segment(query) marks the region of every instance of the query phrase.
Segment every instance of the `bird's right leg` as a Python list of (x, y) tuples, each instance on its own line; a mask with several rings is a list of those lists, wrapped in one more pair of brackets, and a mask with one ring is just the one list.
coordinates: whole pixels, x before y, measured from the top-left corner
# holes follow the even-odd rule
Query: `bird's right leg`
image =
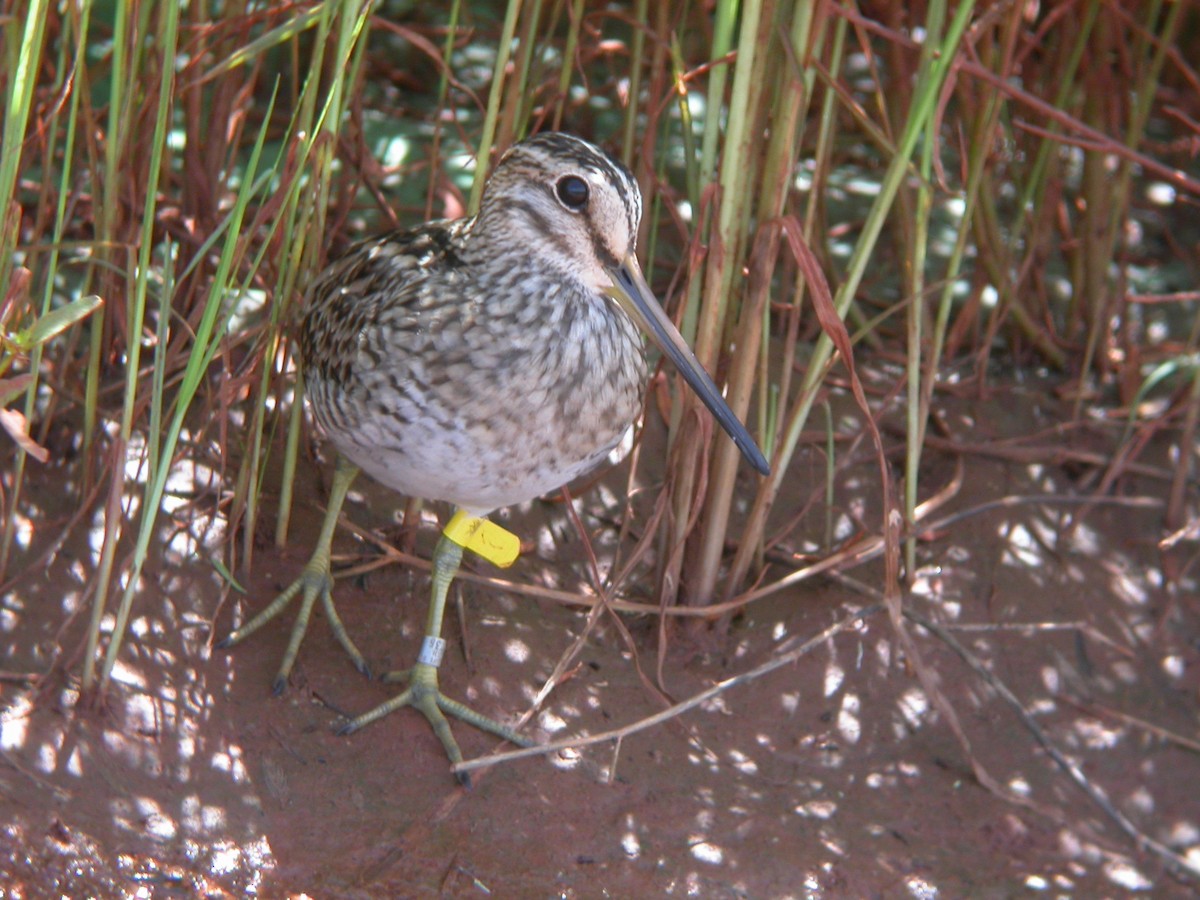
[[(449, 588), (459, 568), (464, 549), (468, 547), (498, 565), (505, 566), (513, 563), (519, 550), (519, 541), (512, 535), (484, 520), (460, 512), (443, 533), (435, 549), (432, 560), (431, 598), (423, 641), (416, 665), (412, 669), (385, 680), (405, 680), (409, 685), (402, 693), (350, 721), (338, 731), (339, 736), (350, 734), (401, 707), (413, 707), (425, 717), (442, 745), (452, 765), (463, 761), (463, 756), (445, 716), (451, 716), (521, 747), (533, 746), (533, 741), (517, 733), (507, 725), (480, 713), (463, 703), (448, 697), (440, 691), (438, 672), (445, 645), (441, 632)], [(495, 543), (474, 544), (470, 540), (480, 529), (485, 526), (484, 536), (503, 534), (502, 547), (496, 548)], [(462, 784), (470, 786), (470, 778), (465, 772), (457, 776)], [(466, 536), (457, 536), (456, 523), (464, 524)]]
[(306, 631), (314, 604), (319, 597), (334, 634), (360, 672), (370, 677), (369, 669), (363, 656), (350, 638), (336, 610), (332, 596), (331, 547), (336, 524), (347, 493), (359, 469), (339, 454), (332, 483), (327, 511), (312, 556), (297, 579), (264, 609), (248, 622), (228, 635), (217, 647), (226, 648), (236, 645), (280, 613), (299, 594), (302, 600), (288, 645), (273, 683), (274, 694), (280, 694), (284, 689)]

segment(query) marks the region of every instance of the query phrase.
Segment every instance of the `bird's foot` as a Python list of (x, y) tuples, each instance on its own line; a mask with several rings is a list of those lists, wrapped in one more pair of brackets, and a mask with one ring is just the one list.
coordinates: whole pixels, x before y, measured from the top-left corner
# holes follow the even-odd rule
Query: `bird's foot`
[(264, 609), (248, 622), (232, 632), (216, 646), (223, 649), (233, 647), (281, 613), (295, 597), (301, 596), (301, 605), (278, 672), (272, 684), (274, 694), (279, 695), (284, 691), (301, 643), (306, 633), (312, 610), (316, 600), (320, 600), (335, 636), (350, 658), (354, 666), (363, 674), (370, 678), (369, 666), (349, 636), (336, 610), (332, 596), (333, 579), (327, 555), (323, 559), (319, 551), (308, 563), (298, 578)]
[[(391, 681), (408, 681), (408, 686), (402, 693), (347, 723), (338, 730), (339, 735), (351, 734), (380, 718), (402, 707), (411, 706), (424, 715), (441, 743), (451, 763), (456, 764), (463, 761), (462, 753), (452, 733), (446, 715), (451, 716), (521, 747), (533, 746), (535, 742), (517, 733), (507, 726), (481, 714), (462, 703), (447, 697), (439, 690), (436, 666), (418, 662), (411, 670), (398, 673), (389, 673), (384, 680)], [(456, 776), (464, 786), (470, 787), (469, 775), (462, 773)]]

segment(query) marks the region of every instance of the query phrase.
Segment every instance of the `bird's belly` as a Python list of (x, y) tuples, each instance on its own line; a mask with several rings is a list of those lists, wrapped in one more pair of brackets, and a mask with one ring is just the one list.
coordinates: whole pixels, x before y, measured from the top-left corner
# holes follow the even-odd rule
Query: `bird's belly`
[[(309, 387), (315, 417), (342, 455), (383, 484), (408, 496), (451, 503), (476, 515), (530, 500), (561, 487), (599, 464), (623, 437), (641, 408), (641, 384), (627, 380), (623, 386), (599, 385), (585, 397), (562, 396), (556, 391), (527, 390), (478, 407), (469, 403), (443, 404), (426, 397), (422, 408), (408, 408), (394, 396), (390, 407), (362, 408), (351, 422), (321, 401), (328, 393), (319, 382)], [(338, 397), (345, 399), (344, 385)]]
[(520, 503), (553, 491), (595, 467), (619, 442), (621, 435), (583, 453), (550, 455), (538, 452), (538, 448), (516, 445), (509, 448), (494, 446), (472, 446), (470, 441), (454, 441), (455, 435), (441, 434), (436, 440), (417, 442), (405, 447), (370, 443), (360, 444), (350, 436), (342, 435), (337, 443), (345, 456), (381, 483), (405, 495), (448, 502), (475, 515), (483, 515), (495, 509)]

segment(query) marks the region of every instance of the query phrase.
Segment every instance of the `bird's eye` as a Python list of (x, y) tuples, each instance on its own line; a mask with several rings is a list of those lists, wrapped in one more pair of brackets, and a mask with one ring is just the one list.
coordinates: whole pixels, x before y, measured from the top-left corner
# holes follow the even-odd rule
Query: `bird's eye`
[(587, 182), (581, 177), (574, 175), (566, 175), (557, 182), (556, 191), (559, 200), (569, 209), (577, 211), (581, 210), (587, 205), (589, 194), (589, 188)]

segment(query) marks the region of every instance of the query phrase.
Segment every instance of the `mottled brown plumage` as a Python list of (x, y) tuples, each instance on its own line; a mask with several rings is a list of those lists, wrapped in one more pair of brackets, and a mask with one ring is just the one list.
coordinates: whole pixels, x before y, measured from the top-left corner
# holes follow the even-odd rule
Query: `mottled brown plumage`
[[(316, 421), (340, 454), (325, 522), (312, 559), (294, 584), (223, 643), (231, 646), (275, 616), (298, 594), (304, 599), (274, 687), (282, 691), (318, 597), (337, 636), (362, 672), (367, 665), (339, 621), (332, 599), (329, 557), (333, 531), (345, 495), (359, 467), (402, 494), (453, 504), (473, 516), (540, 496), (590, 470), (616, 445), (639, 411), (647, 371), (640, 326), (674, 362), (755, 467), (765, 473), (766, 460), (651, 295), (634, 254), (641, 209), (641, 192), (628, 170), (591, 144), (567, 134), (536, 135), (510, 149), (485, 187), (479, 216), (385, 235), (357, 245), (323, 272), (311, 287), (300, 335), (301, 355), (309, 402)], [(529, 743), (508, 728), (444, 697), (437, 685), (445, 597), (463, 548), (444, 536), (433, 558), (433, 596), (421, 654), (403, 694), (349, 723), (342, 731), (352, 731), (399, 706), (411, 705), (427, 716), (453, 763), (462, 759), (443, 712), (518, 743)]]
[[(315, 282), (301, 334), (301, 350), (309, 399), (316, 420), (341, 453), (381, 482), (407, 495), (448, 502), (477, 515), (530, 499), (562, 486), (594, 466), (613, 448), (637, 415), (647, 374), (641, 334), (617, 301), (602, 292), (606, 269), (617, 265), (633, 251), (641, 198), (631, 174), (579, 140), (551, 133), (523, 142), (507, 155), (488, 184), (479, 216), (384, 236), (358, 245)], [(559, 180), (583, 176), (589, 193), (585, 207), (572, 211), (555, 193)]]

